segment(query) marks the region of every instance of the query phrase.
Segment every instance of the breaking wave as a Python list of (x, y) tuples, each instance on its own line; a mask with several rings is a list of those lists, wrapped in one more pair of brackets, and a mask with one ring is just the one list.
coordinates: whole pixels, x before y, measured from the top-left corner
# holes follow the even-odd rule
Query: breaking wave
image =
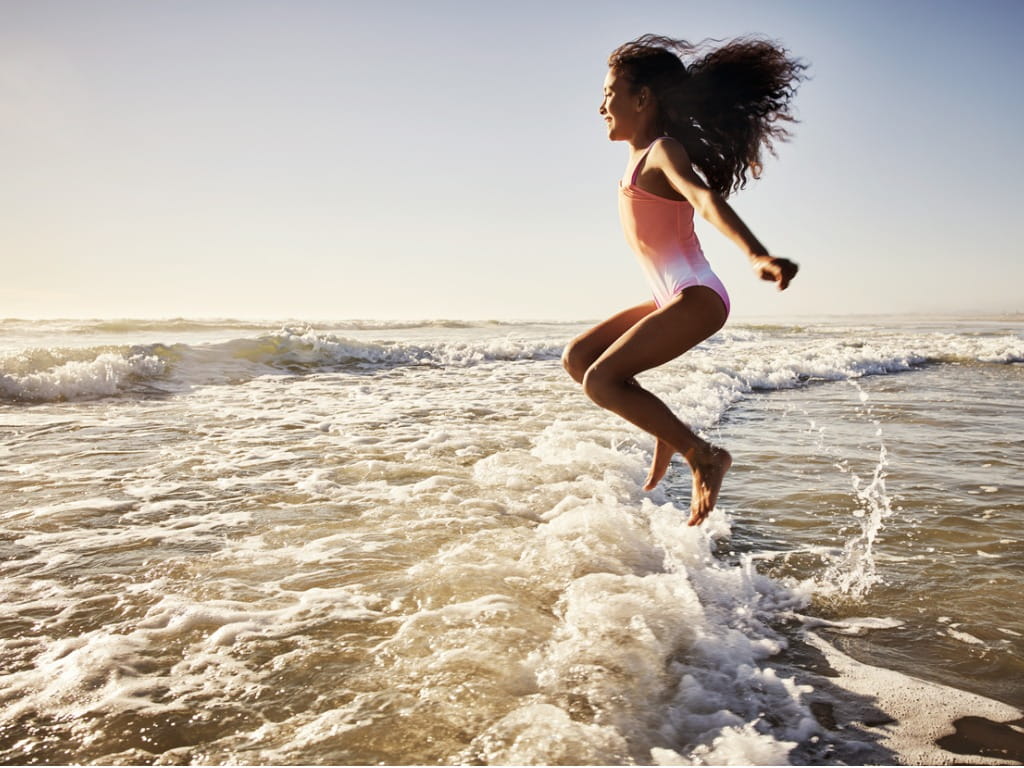
[[(45, 402), (185, 391), (195, 386), (240, 383), (263, 375), (300, 374), (345, 371), (356, 373), (389, 367), (418, 365), (460, 367), (499, 361), (553, 361), (559, 358), (568, 335), (550, 333), (541, 338), (526, 338), (513, 334), (412, 343), (405, 341), (364, 341), (308, 328), (281, 328), (272, 333), (206, 344), (173, 343), (69, 348), (32, 348), (0, 357), (0, 398), (11, 401)], [(928, 364), (945, 363), (1010, 364), (1024, 362), (1024, 340), (1015, 335), (923, 334), (860, 340), (836, 333), (823, 336), (771, 338), (761, 330), (740, 328), (727, 331), (703, 345), (706, 354), (690, 354), (674, 364), (690, 367), (695, 374), (716, 374), (733, 393), (785, 389), (815, 381), (832, 381), (905, 371)], [(380, 325), (384, 330), (401, 327)]]

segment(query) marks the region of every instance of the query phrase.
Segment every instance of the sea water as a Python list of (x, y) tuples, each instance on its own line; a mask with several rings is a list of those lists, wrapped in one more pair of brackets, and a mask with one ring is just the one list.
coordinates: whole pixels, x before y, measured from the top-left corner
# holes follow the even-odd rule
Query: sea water
[(811, 634), (863, 662), (1024, 708), (1023, 474), (1024, 323), (1019, 319), (829, 318), (780, 324), (734, 323), (675, 362), (638, 377), (690, 425), (735, 456), (716, 509), (701, 528), (687, 528), (690, 478), (678, 458), (658, 490), (641, 491), (653, 447), (650, 437), (590, 403), (558, 363), (564, 344), (587, 326), (567, 323), (327, 323), (211, 321), (1, 321), (0, 344), (0, 757), (4, 762), (203, 763), (814, 763), (885, 759), (822, 714), (829, 692), (808, 677), (821, 662), (807, 641)]

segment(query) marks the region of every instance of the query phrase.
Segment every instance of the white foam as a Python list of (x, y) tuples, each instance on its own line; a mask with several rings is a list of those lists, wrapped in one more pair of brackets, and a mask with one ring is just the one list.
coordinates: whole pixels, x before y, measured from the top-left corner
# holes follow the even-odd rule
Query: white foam
[[(747, 723), (740, 726), (726, 727), (709, 745), (699, 745), (693, 752), (689, 760), (706, 765), (777, 765), (788, 764), (790, 751), (799, 743), (795, 741), (777, 741), (758, 731), (753, 724)], [(694, 764), (692, 762), (663, 762), (653, 755), (659, 764)], [(675, 757), (682, 761), (682, 756), (673, 753)]]
[(904, 621), (891, 617), (851, 617), (836, 621), (832, 621), (822, 618), (797, 615), (807, 629), (820, 628), (826, 628), (828, 631), (846, 635), (863, 635), (871, 631), (896, 628), (904, 625)]
[[(223, 650), (248, 637), (282, 635), (315, 617), (366, 619), (377, 615), (369, 606), (375, 601), (345, 589), (313, 589), (295, 593), (278, 592), (279, 607), (261, 610), (243, 602), (220, 600), (198, 602), (170, 595), (160, 600), (134, 628), (122, 633), (104, 628), (46, 644), (32, 668), (0, 677), (6, 695), (0, 710), (8, 721), (30, 711), (45, 711), (72, 719), (100, 709), (160, 712), (167, 707), (153, 701), (153, 693), (166, 687), (182, 696), (200, 694), (208, 697), (206, 674), (215, 670), (217, 685), (228, 685), (227, 696), (260, 685), (258, 674), (243, 663), (233, 662)], [(150, 673), (151, 659), (184, 642), (189, 650), (164, 676)]]
[[(751, 566), (725, 568), (709, 552), (710, 535), (728, 535), (724, 517), (717, 511), (701, 530), (685, 526), (685, 513), (671, 504), (655, 505), (644, 499), (637, 516), (611, 497), (592, 501), (568, 496), (551, 510), (536, 531), (541, 547), (529, 550), (529, 574), (543, 567), (545, 582), (568, 580), (558, 606), (559, 621), (547, 645), (529, 656), (538, 692), (477, 737), (464, 759), (492, 761), (544, 762), (553, 754), (581, 754), (591, 762), (622, 762), (627, 742), (631, 759), (647, 761), (672, 758), (667, 750), (652, 754), (651, 749), (666, 739), (686, 750), (701, 749), (714, 759), (760, 755), (785, 756), (793, 746), (786, 737), (805, 733), (813, 719), (800, 702), (804, 690), (761, 666), (761, 661), (779, 652), (785, 643), (762, 621), (765, 613), (802, 604), (803, 597), (756, 573)], [(591, 746), (580, 753), (581, 730), (567, 725), (578, 708), (603, 713), (586, 734)], [(539, 700), (550, 707), (543, 739), (537, 739), (531, 727), (521, 739), (523, 724), (534, 718)], [(584, 461), (593, 448), (552, 453), (570, 466)], [(785, 724), (781, 727), (745, 727), (769, 709)], [(540, 455), (559, 441), (557, 433), (537, 442)], [(651, 701), (667, 702), (652, 709)]]
[(0, 374), (0, 396), (15, 400), (38, 401), (53, 401), (94, 398), (117, 395), (136, 380), (154, 379), (162, 376), (165, 370), (165, 363), (154, 355), (132, 354), (127, 355), (105, 352), (88, 361), (69, 361), (45, 371), (20, 374)]
[(971, 634), (952, 628), (946, 628), (946, 634), (959, 641), (971, 645), (985, 645), (984, 641)]
[[(0, 359), (0, 397), (17, 400), (46, 401), (103, 397), (129, 392), (131, 383), (160, 383), (164, 388), (233, 382), (282, 371), (309, 373), (346, 367), (419, 366), (463, 367), (497, 362), (558, 360), (566, 340), (562, 326), (542, 326), (527, 335), (501, 332), (501, 326), (439, 322), (385, 324), (335, 323), (336, 329), (393, 331), (436, 328), (440, 330), (464, 329), (465, 338), (426, 338), (421, 342), (348, 338), (308, 326), (286, 326), (273, 333), (218, 342), (198, 343), (145, 344), (128, 347), (25, 349)], [(712, 424), (731, 402), (751, 391), (792, 388), (810, 380), (840, 380), (903, 371), (932, 362), (965, 361), (1012, 363), (1024, 361), (1024, 339), (1010, 335), (993, 337), (964, 334), (893, 334), (852, 342), (844, 333), (819, 334), (796, 348), (782, 339), (782, 343), (759, 331), (735, 329), (709, 341), (675, 364), (682, 370), (700, 374), (701, 393), (692, 403), (675, 404), (688, 414), (687, 404), (697, 408), (696, 422)], [(167, 321), (152, 322), (118, 321), (109, 327), (89, 325), (101, 333), (187, 333), (269, 328), (267, 323)], [(699, 412), (710, 407), (713, 412), (709, 420)]]

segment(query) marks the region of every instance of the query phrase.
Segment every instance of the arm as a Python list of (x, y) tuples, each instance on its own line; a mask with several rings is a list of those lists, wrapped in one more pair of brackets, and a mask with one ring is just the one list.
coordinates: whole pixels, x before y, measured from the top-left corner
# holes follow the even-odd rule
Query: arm
[(689, 201), (697, 212), (737, 245), (747, 256), (756, 274), (762, 279), (778, 283), (779, 290), (785, 289), (798, 271), (797, 265), (786, 259), (770, 256), (765, 248), (720, 194), (708, 188), (694, 170), (688, 154), (682, 144), (677, 141), (661, 141), (654, 147), (648, 157), (647, 166), (661, 170), (669, 184)]

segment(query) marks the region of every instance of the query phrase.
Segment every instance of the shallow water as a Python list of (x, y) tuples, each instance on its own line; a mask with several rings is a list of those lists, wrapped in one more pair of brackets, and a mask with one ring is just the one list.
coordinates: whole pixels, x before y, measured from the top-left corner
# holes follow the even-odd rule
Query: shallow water
[(826, 762), (840, 759), (844, 736), (826, 732), (810, 711), (813, 694), (775, 671), (803, 632), (814, 629), (862, 660), (1023, 706), (1024, 624), (1015, 608), (1022, 586), (1021, 543), (1024, 326), (1016, 320), (832, 321), (800, 325), (735, 325), (674, 363), (640, 379), (736, 458), (715, 512), (700, 530), (685, 527), (689, 474), (679, 465), (655, 493), (641, 492), (651, 440), (589, 403), (559, 367), (560, 348), (583, 327), (570, 324), (326, 324), (48, 321), (0, 323), (0, 644), (0, 755), (5, 762), (419, 763)]

